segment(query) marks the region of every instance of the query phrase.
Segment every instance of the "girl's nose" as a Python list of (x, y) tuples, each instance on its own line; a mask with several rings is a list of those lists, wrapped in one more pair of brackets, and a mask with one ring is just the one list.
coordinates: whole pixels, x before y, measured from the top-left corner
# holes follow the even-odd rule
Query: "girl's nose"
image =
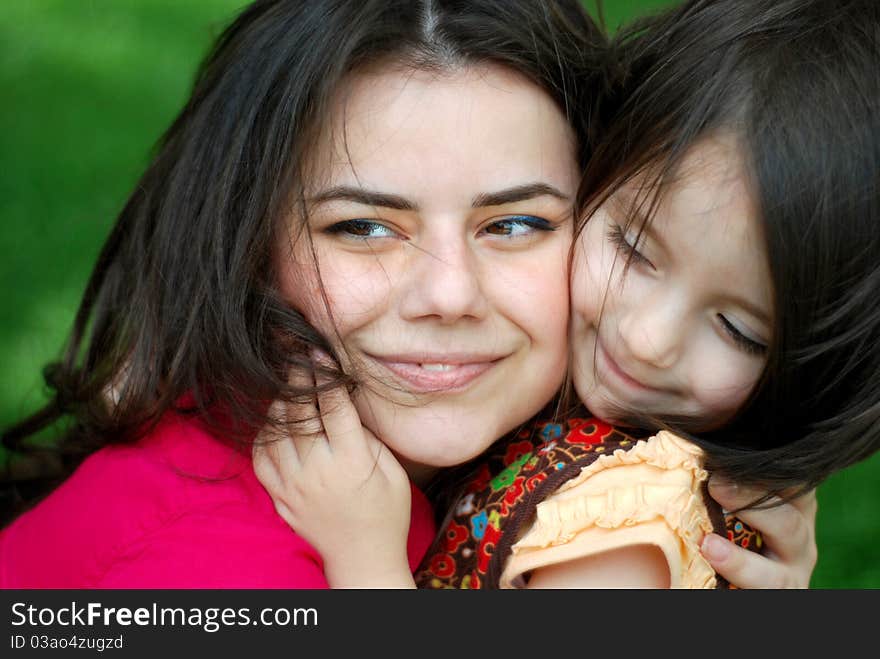
[(648, 295), (633, 303), (620, 315), (618, 333), (628, 352), (634, 359), (659, 369), (671, 368), (680, 357), (681, 349), (686, 333), (686, 311), (670, 296)]

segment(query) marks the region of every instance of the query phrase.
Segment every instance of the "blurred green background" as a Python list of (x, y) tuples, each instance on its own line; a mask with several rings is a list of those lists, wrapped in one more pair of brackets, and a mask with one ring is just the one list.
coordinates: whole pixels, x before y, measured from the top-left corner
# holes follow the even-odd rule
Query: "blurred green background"
[[(0, 427), (38, 406), (45, 397), (39, 369), (59, 351), (102, 241), (145, 165), (151, 148), (184, 102), (200, 57), (245, 0), (33, 0), (5, 3), (0, 19), (0, 180), (0, 228), (2, 297), (0, 306)], [(880, 505), (880, 455), (833, 478), (820, 488), (818, 530), (819, 561), (811, 585), (815, 588), (880, 588)], [(659, 0), (609, 0), (603, 5), (609, 27), (669, 3)]]

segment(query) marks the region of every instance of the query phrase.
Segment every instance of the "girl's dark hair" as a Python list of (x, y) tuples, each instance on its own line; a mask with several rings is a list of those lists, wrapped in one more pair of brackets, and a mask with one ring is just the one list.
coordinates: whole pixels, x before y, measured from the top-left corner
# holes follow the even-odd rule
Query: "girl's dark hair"
[[(52, 399), (45, 407), (3, 432), (2, 443), (12, 454), (6, 465), (3, 520), (65, 478), (89, 454), (109, 443), (134, 441), (171, 409), (193, 414), (222, 429), (223, 436), (245, 442), (267, 420), (267, 401), (310, 396), (315, 392), (288, 386), (286, 375), (292, 365), (310, 368), (309, 347), (316, 346), (331, 354), (330, 343), (279, 297), (270, 253), (283, 218), (300, 206), (307, 158), (319, 138), (334, 94), (353, 71), (386, 63), (439, 70), (492, 62), (519, 72), (550, 95), (570, 120), (581, 143), (580, 159), (587, 160), (593, 122), (590, 112), (608, 45), (577, 0), (258, 0), (242, 11), (218, 40), (198, 72), (190, 99), (159, 143), (155, 157), (128, 200), (103, 247), (87, 285), (62, 357), (44, 369)], [(54, 443), (35, 445), (33, 435), (65, 420), (67, 428)], [(336, 370), (331, 385), (353, 384), (350, 377)]]
[[(772, 276), (776, 320), (765, 372), (740, 414), (722, 430), (693, 438), (708, 451), (708, 466), (739, 482), (764, 485), (776, 491), (811, 488), (836, 471), (872, 455), (880, 446), (880, 219), (880, 4), (874, 0), (776, 0), (692, 0), (623, 29), (613, 43), (617, 61), (616, 114), (584, 175), (579, 199), (586, 216), (626, 182), (650, 170), (659, 195), (687, 152), (699, 139), (717, 134), (733, 135), (739, 145), (764, 233)], [(686, 419), (667, 419), (667, 426), (687, 428)], [(647, 203), (656, 208), (657, 195)]]

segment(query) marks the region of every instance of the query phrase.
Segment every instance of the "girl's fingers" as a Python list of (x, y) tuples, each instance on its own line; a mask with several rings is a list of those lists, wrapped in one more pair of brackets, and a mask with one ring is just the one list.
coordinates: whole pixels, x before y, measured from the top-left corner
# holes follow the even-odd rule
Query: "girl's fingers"
[[(332, 451), (349, 452), (361, 450), (368, 445), (364, 440), (365, 436), (360, 417), (345, 386), (337, 386), (318, 393), (317, 398), (318, 406), (326, 437)], [(330, 380), (326, 375), (322, 375), (319, 367), (315, 372), (315, 380), (318, 387), (329, 384)], [(318, 353), (312, 356), (318, 366), (322, 363), (326, 363), (327, 358)]]
[[(297, 401), (293, 401), (286, 404), (283, 421), (287, 439), (279, 448), (279, 454), (289, 449), (294, 450), (298, 466), (303, 463), (315, 449), (326, 449), (326, 437), (318, 408), (313, 397), (309, 396)], [(314, 377), (311, 371), (293, 368), (290, 373), (289, 378), (290, 385), (300, 390), (305, 391), (314, 387)]]
[(775, 589), (800, 587), (786, 568), (767, 557), (737, 546), (719, 535), (712, 533), (706, 536), (701, 547), (701, 552), (709, 561), (715, 571), (737, 587), (743, 589)]
[(262, 443), (254, 443), (252, 450), (252, 460), (254, 472), (261, 484), (270, 492), (274, 492), (279, 491), (282, 487), (280, 473), (273, 460), (269, 455), (267, 449), (267, 445)]
[[(811, 492), (790, 502), (770, 507), (762, 507), (771, 504), (776, 500), (769, 501), (758, 508), (741, 510), (736, 513), (737, 517), (747, 524), (760, 532), (767, 547), (784, 562), (789, 563), (797, 561), (803, 563), (802, 568), (812, 570), (812, 565), (806, 566), (810, 561), (810, 554), (815, 552), (814, 532), (815, 520), (815, 493)], [(724, 509), (733, 510), (753, 502), (762, 492), (753, 489), (733, 486), (726, 482), (713, 478), (709, 485), (710, 494)]]
[[(705, 547), (716, 553), (707, 557), (719, 573), (740, 588), (782, 587), (789, 588), (808, 588), (817, 559), (817, 549), (815, 539), (815, 523), (817, 508), (816, 496), (814, 490), (790, 501), (773, 507), (741, 510), (736, 513), (738, 518), (761, 533), (765, 547), (763, 555), (738, 547), (719, 536), (708, 541)], [(709, 483), (710, 494), (724, 509), (733, 510), (748, 505), (757, 499), (761, 491), (733, 485), (714, 476)]]
[(811, 526), (815, 527), (816, 518), (818, 506), (817, 498), (815, 488), (791, 501), (790, 504), (799, 510)]
[[(255, 440), (252, 452), (254, 467), (259, 479), (265, 484), (270, 478), (270, 468), (274, 471), (296, 468), (300, 465), (297, 453), (285, 431), (286, 423), (286, 404), (282, 401), (274, 401), (269, 408), (267, 416), (270, 420), (262, 429)], [(278, 473), (272, 479), (272, 483), (280, 479)]]
[(783, 504), (779, 506), (766, 509), (746, 510), (736, 513), (738, 517), (747, 524), (760, 531), (767, 546), (784, 561), (796, 559), (804, 553), (810, 541), (810, 530), (802, 514), (790, 504)]

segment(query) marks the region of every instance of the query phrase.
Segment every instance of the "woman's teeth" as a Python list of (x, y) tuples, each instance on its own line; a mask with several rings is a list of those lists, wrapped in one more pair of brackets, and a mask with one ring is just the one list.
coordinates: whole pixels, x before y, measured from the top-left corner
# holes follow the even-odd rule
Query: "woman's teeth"
[(420, 367), (426, 370), (433, 371), (449, 371), (454, 369), (455, 365), (451, 364), (437, 363), (421, 363)]

